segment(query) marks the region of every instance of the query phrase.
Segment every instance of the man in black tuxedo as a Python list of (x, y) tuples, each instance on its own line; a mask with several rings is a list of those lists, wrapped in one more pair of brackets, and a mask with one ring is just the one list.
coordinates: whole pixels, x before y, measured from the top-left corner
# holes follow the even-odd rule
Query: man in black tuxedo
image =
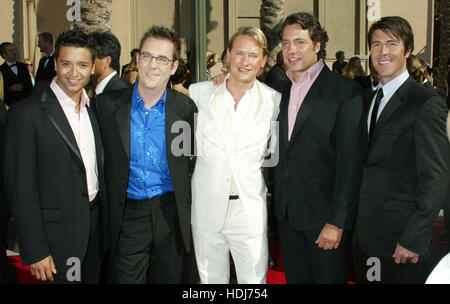
[(326, 43), (328, 39), (327, 33), (313, 16), (307, 13), (300, 12), (287, 17), (283, 24), (282, 31), (283, 56), (291, 82), (283, 90), (279, 118), (279, 162), (275, 170), (275, 179), (274, 204), (288, 283), (346, 283), (346, 235), (344, 231), (352, 228), (359, 190), (365, 144), (363, 140), (364, 123), (362, 90), (355, 82), (329, 70), (324, 63)]
[(3, 74), (4, 96), (4, 101), (6, 105), (10, 106), (16, 102), (30, 95), (33, 89), (30, 75), (26, 64), (16, 61), (17, 52), (14, 44), (7, 42), (3, 42), (0, 46), (0, 54), (6, 61), (0, 66), (0, 70)]
[(364, 166), (357, 217), (354, 232), (354, 243), (355, 273), (357, 282), (394, 283), (424, 283), (423, 263), (426, 258), (433, 228), (439, 211), (443, 206), (450, 183), (449, 173), (450, 147), (446, 136), (445, 125), (447, 110), (444, 101), (434, 92), (425, 88), (412, 79), (407, 72), (407, 60), (414, 48), (414, 39), (412, 29), (408, 21), (400, 17), (384, 17), (372, 25), (368, 33), (368, 41), (373, 64), (379, 75), (381, 85), (371, 99), (367, 115), (366, 128), (368, 151)]
[[(190, 226), (191, 201), (190, 194), (190, 174), (193, 168), (192, 158), (194, 113), (198, 110), (191, 99), (171, 89), (166, 89), (169, 77), (177, 71), (180, 55), (180, 43), (175, 34), (167, 28), (155, 26), (145, 33), (140, 44), (140, 53), (136, 55), (139, 73), (138, 81), (133, 87), (104, 93), (97, 96), (96, 105), (105, 148), (105, 174), (110, 207), (112, 266), (112, 281), (118, 283), (183, 283), (183, 270), (189, 262), (194, 262)], [(190, 278), (191, 283), (199, 279), (195, 266), (191, 273), (195, 278)], [(185, 259), (188, 252), (190, 260)]]
[(95, 96), (105, 92), (126, 88), (128, 87), (118, 75), (118, 72), (120, 68), (120, 58), (121, 48), (119, 40), (112, 33), (99, 31), (90, 33), (90, 42), (95, 50), (96, 51), (95, 70), (92, 80), (95, 87)]
[(49, 84), (52, 81), (56, 74), (54, 60), (55, 56), (55, 52), (53, 44), (54, 40), (52, 34), (47, 32), (38, 34), (38, 46), (41, 52), (46, 55), (40, 59), (38, 69), (36, 73), (36, 82), (39, 86), (39, 82), (44, 82), (44, 86)]
[(14, 217), (19, 243), (22, 265), (30, 265), (30, 273), (39, 280), (66, 283), (72, 282), (97, 283), (99, 279), (102, 249), (106, 249), (107, 231), (106, 191), (103, 176), (103, 164), (104, 156), (98, 123), (95, 116), (89, 107), (89, 100), (83, 88), (89, 80), (94, 68), (94, 55), (88, 44), (88, 36), (80, 31), (74, 30), (61, 33), (57, 40), (55, 54), (57, 75), (46, 90), (13, 105), (8, 111), (4, 162), (5, 174), (4, 182), (8, 201)]

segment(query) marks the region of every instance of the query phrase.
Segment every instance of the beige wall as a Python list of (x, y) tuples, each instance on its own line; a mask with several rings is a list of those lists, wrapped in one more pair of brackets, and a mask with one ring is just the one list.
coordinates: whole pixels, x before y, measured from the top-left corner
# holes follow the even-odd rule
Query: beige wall
[[(191, 0), (113, 0), (111, 17), (112, 31), (121, 41), (122, 49), (121, 61), (122, 65), (128, 62), (131, 49), (138, 46), (140, 38), (151, 25), (158, 24), (164, 25), (179, 32), (182, 39), (182, 51), (183, 57), (193, 37), (193, 26)], [(334, 55), (337, 50), (344, 50), (347, 58), (358, 55), (363, 61), (368, 57), (365, 34), (367, 30), (365, 18), (366, 0), (289, 0), (285, 0), (284, 9), (284, 16), (297, 11), (305, 11), (316, 14), (322, 24), (328, 32), (330, 40), (327, 46), (327, 63), (334, 61)], [(229, 37), (239, 26), (248, 25), (259, 26), (259, 13), (261, 1), (257, 0), (209, 0), (207, 10), (208, 23), (207, 28), (207, 48), (216, 52), (219, 57), (226, 45), (226, 41)], [(394, 15), (399, 15), (408, 19), (413, 27), (415, 35), (415, 52), (428, 63), (432, 61), (432, 49), (433, 0), (381, 0), (381, 16)], [(21, 60), (24, 52), (23, 39), (22, 13), (21, 3), (25, 0), (0, 0), (0, 25), (1, 30), (0, 35), (1, 41), (11, 41), (17, 45)], [(69, 28), (70, 24), (66, 19), (66, 14), (68, 7), (65, 0), (37, 0), (37, 32), (48, 31), (55, 35)], [(356, 12), (355, 6), (357, 1), (360, 5), (360, 12)], [(213, 70), (213, 75), (221, 67), (219, 63)], [(360, 31), (354, 32), (359, 19)], [(359, 50), (359, 54), (354, 54)]]

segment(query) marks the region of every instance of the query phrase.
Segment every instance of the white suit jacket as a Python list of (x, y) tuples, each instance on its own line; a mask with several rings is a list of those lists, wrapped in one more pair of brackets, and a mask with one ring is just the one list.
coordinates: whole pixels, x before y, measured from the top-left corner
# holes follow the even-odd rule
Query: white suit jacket
[(232, 131), (231, 122), (227, 115), (223, 97), (224, 95), (226, 82), (219, 86), (213, 86), (211, 81), (192, 84), (189, 88), (190, 96), (198, 106), (198, 112), (195, 135), (196, 139), (196, 164), (192, 179), (192, 218), (191, 223), (198, 228), (213, 233), (219, 232), (224, 224), (229, 200), (231, 179), (233, 177), (245, 215), (250, 235), (257, 235), (266, 231), (267, 225), (266, 188), (262, 174), (261, 169), (270, 139), (271, 147), (275, 146), (276, 138), (276, 120), (278, 115), (281, 94), (257, 80), (254, 85), (256, 90), (252, 97), (246, 119), (238, 133)]

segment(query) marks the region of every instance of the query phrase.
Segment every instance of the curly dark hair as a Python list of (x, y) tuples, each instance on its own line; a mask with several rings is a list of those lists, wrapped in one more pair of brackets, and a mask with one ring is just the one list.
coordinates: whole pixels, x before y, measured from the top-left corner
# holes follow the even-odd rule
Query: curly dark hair
[(119, 73), (120, 67), (120, 62), (121, 46), (119, 41), (116, 36), (109, 32), (100, 31), (96, 31), (89, 34), (90, 43), (95, 51), (95, 56), (100, 59), (104, 59), (107, 55), (111, 57), (111, 62), (110, 66)]
[(55, 59), (58, 59), (60, 50), (62, 46), (69, 46), (81, 48), (85, 48), (89, 50), (91, 54), (92, 62), (96, 61), (95, 60), (95, 50), (89, 42), (89, 35), (80, 30), (70, 30), (61, 33), (58, 37), (55, 44)]
[(320, 49), (317, 55), (318, 59), (326, 59), (326, 44), (329, 40), (328, 35), (325, 29), (321, 25), (317, 19), (312, 15), (308, 13), (304, 12), (298, 12), (290, 15), (285, 19), (282, 25), (280, 33), (282, 39), (283, 32), (286, 26), (294, 24), (298, 24), (305, 30), (309, 30), (310, 37), (314, 44), (320, 43)]

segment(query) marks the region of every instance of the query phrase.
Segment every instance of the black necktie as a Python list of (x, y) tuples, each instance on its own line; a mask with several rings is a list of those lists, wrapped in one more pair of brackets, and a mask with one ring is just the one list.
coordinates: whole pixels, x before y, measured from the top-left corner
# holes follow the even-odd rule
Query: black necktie
[(377, 119), (377, 115), (378, 113), (379, 107), (381, 100), (383, 97), (383, 91), (381, 87), (380, 87), (375, 98), (375, 101), (374, 106), (372, 110), (370, 123), (369, 136), (369, 144), (371, 140), (371, 139), (373, 135)]

